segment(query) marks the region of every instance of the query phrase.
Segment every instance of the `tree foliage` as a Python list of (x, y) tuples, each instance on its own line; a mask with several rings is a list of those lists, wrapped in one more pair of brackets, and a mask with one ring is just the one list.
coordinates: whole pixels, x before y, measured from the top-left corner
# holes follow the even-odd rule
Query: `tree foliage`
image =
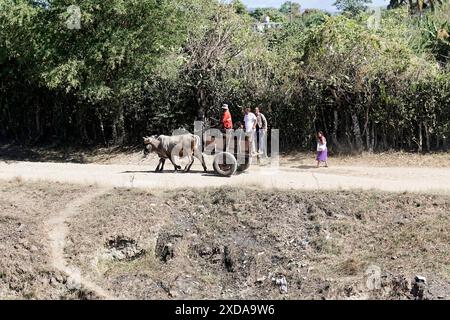
[(301, 13), (301, 7), (299, 3), (291, 1), (286, 1), (286, 2), (282, 4), (279, 10), (282, 13), (288, 16), (289, 16), (290, 19), (297, 19), (300, 17)]
[(353, 15), (356, 15), (364, 11), (368, 8), (368, 4), (372, 3), (372, 0), (335, 0), (337, 1), (333, 4), (339, 11)]
[[(279, 9), (260, 9), (248, 15), (239, 1), (228, 4), (207, 0), (116, 0), (106, 1), (87, 0), (79, 3), (81, 15), (80, 29), (67, 26), (74, 11), (67, 10), (73, 2), (66, 0), (41, 1), (17, 0), (0, 0), (0, 137), (22, 143), (138, 144), (143, 134), (170, 134), (172, 130), (182, 127), (192, 130), (193, 120), (219, 118), (221, 104), (225, 102), (230, 105), (235, 122), (241, 120), (241, 106), (261, 107), (272, 127), (281, 129), (281, 149), (309, 149), (314, 146), (316, 130), (323, 130), (329, 138), (332, 151), (348, 151), (400, 149), (426, 151), (447, 148), (450, 124), (449, 4), (434, 4), (434, 10), (424, 10), (421, 15), (413, 14), (406, 5), (383, 11), (379, 28), (368, 28), (369, 14), (364, 12), (332, 16), (319, 10), (306, 10), (289, 23), (289, 2)], [(258, 32), (252, 27), (266, 15), (272, 15), (272, 21), (282, 21), (282, 28)]]
[(288, 20), (288, 16), (279, 11), (278, 9), (274, 8), (256, 8), (251, 14), (251, 15), (256, 21), (263, 22), (265, 18), (265, 17), (269, 17), (272, 22), (287, 22)]
[(231, 4), (235, 10), (236, 13), (239, 14), (244, 15), (242, 14), (247, 14), (247, 9), (244, 3), (240, 0), (232, 0), (231, 3)]

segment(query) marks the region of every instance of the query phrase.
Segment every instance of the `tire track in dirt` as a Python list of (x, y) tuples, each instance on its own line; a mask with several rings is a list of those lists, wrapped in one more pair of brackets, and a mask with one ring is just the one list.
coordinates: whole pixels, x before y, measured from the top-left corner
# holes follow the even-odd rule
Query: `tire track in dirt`
[(74, 266), (70, 266), (64, 256), (64, 249), (66, 244), (66, 240), (69, 230), (67, 223), (68, 221), (79, 213), (81, 207), (87, 204), (96, 198), (102, 195), (110, 189), (108, 188), (101, 188), (103, 189), (91, 190), (86, 194), (67, 204), (63, 210), (55, 213), (48, 218), (45, 222), (45, 225), (48, 231), (48, 238), (50, 242), (50, 256), (52, 266), (58, 270), (68, 275), (68, 283), (75, 289), (84, 289), (93, 293), (99, 298), (110, 300), (114, 299), (109, 293), (86, 277), (82, 277), (80, 270)]
[(320, 184), (318, 179), (314, 173), (311, 173), (312, 177), (315, 179), (317, 186), (317, 190), (320, 190)]

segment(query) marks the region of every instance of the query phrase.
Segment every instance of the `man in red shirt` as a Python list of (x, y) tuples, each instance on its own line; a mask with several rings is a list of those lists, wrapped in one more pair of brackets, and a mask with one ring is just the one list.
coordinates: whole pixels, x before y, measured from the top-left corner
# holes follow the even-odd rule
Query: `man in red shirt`
[(227, 104), (223, 104), (222, 108), (224, 111), (222, 118), (222, 126), (224, 130), (234, 129), (233, 128), (232, 117)]

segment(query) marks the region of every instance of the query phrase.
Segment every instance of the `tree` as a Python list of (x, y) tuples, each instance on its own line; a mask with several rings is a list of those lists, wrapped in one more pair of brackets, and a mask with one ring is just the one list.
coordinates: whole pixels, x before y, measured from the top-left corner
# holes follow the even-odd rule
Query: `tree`
[(328, 13), (318, 9), (308, 9), (302, 14), (301, 18), (301, 22), (306, 26), (304, 27), (309, 28), (324, 23), (326, 20), (330, 15)]
[[(72, 1), (56, 0), (51, 2), (50, 8), (42, 13), (50, 18), (43, 26), (42, 33), (43, 40), (53, 34), (51, 42), (66, 44), (62, 47), (52, 46), (49, 50), (47, 61), (43, 66), (42, 76), (47, 86), (53, 89), (61, 89), (74, 94), (83, 101), (79, 106), (83, 112), (89, 112), (83, 108), (87, 104), (106, 104), (113, 116), (111, 127), (113, 140), (118, 143), (123, 142), (126, 137), (124, 114), (125, 102), (136, 91), (141, 90), (142, 80), (158, 66), (171, 51), (182, 46), (183, 39), (187, 34), (186, 26), (182, 25), (187, 17), (175, 1), (164, 1), (159, 4), (152, 0), (134, 0), (130, 1), (114, 0), (100, 3), (94, 0), (85, 0), (80, 5), (82, 21), (80, 30), (72, 30), (67, 28), (64, 22), (68, 17), (67, 9)], [(141, 23), (142, 19), (146, 20), (145, 24)]]
[(439, 61), (445, 66), (446, 63), (450, 61), (450, 25), (449, 21), (450, 15), (450, 4), (447, 3), (433, 12), (426, 12), (419, 22), (419, 25), (421, 33), (421, 37), (419, 40), (419, 47), (423, 49), (426, 52), (431, 52), (436, 58)]
[(407, 4), (407, 0), (390, 0), (390, 2), (388, 6), (388, 9), (394, 9), (406, 4)]
[(300, 12), (301, 7), (300, 4), (297, 3), (292, 1), (286, 1), (286, 2), (282, 4), (279, 10), (280, 12), (284, 14), (288, 17), (293, 20), (297, 18), (301, 15), (301, 10)]
[(394, 9), (399, 7), (403, 5), (409, 5), (411, 12), (415, 12), (417, 11), (421, 12), (425, 9), (430, 7), (433, 11), (438, 5), (442, 5), (444, 2), (444, 0), (415, 0), (417, 1), (411, 0), (390, 0), (390, 2), (388, 6), (388, 9)]
[(236, 13), (239, 14), (247, 14), (247, 9), (244, 3), (240, 0), (234, 0), (230, 3), (234, 8)]
[(286, 22), (287, 20), (286, 16), (278, 10), (274, 8), (256, 8), (251, 14), (252, 17), (256, 20), (262, 22), (266, 16), (268, 16), (272, 22)]
[(226, 73), (234, 59), (244, 51), (250, 42), (247, 37), (252, 36), (252, 32), (248, 21), (228, 7), (219, 5), (207, 23), (207, 27), (204, 32), (190, 39), (185, 48), (188, 55), (187, 63), (184, 65), (183, 72), (184, 81), (189, 87), (191, 96), (196, 106), (195, 115), (198, 120), (202, 120), (218, 110), (214, 110), (226, 97), (220, 94), (222, 83), (226, 81)]
[(352, 15), (356, 15), (366, 10), (368, 6), (367, 5), (373, 2), (371, 1), (373, 0), (337, 0), (334, 4), (339, 11)]
[[(168, 134), (180, 127), (190, 129), (195, 118), (217, 117), (222, 102), (228, 102), (236, 118), (240, 115), (239, 105), (262, 106), (272, 126), (280, 129), (281, 149), (308, 149), (314, 145), (316, 130), (323, 130), (330, 138), (330, 147), (339, 152), (351, 151), (400, 149), (421, 151), (446, 149), (450, 134), (450, 46), (449, 5), (440, 5), (419, 15), (411, 15), (406, 6), (382, 12), (383, 27), (377, 30), (366, 27), (368, 13), (335, 15), (308, 9), (293, 22), (263, 33), (253, 31), (252, 16), (238, 13), (228, 2), (212, 0), (112, 0), (105, 2), (90, 0), (79, 2), (81, 13), (81, 29), (69, 29), (66, 20), (72, 16), (67, 7), (74, 3), (68, 0), (0, 0), (0, 139), (14, 140), (23, 143), (93, 143), (138, 144), (142, 134)], [(253, 15), (260, 19), (268, 15), (274, 20), (287, 21), (284, 9), (257, 9)]]

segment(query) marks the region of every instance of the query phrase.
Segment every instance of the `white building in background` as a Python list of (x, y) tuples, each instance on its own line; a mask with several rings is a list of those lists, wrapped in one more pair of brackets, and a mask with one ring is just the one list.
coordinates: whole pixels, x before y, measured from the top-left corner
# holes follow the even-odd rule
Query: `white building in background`
[(264, 18), (264, 22), (256, 23), (253, 24), (253, 29), (254, 31), (263, 32), (270, 29), (281, 29), (283, 25), (283, 23), (281, 23), (271, 22), (269, 15)]

